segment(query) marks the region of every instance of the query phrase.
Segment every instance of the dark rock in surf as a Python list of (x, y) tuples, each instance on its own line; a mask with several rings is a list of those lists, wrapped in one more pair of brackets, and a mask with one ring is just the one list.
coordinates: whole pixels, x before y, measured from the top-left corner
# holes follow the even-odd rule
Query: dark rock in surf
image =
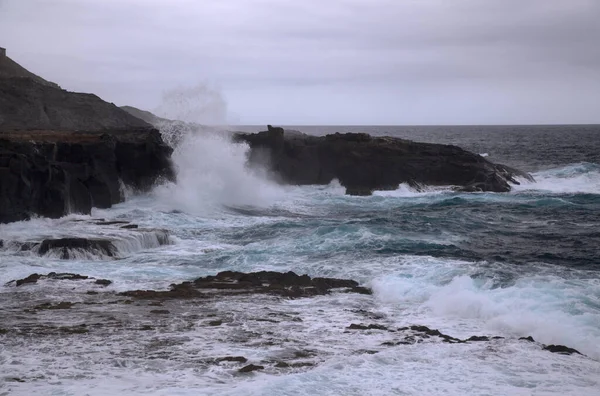
[(66, 280), (70, 281), (89, 280), (95, 280), (95, 284), (102, 286), (106, 286), (111, 285), (112, 281), (104, 279), (98, 279), (90, 277), (83, 275), (71, 273), (62, 273), (50, 272), (49, 274), (43, 275), (35, 273), (30, 275), (27, 277), (22, 279), (9, 281), (7, 285), (15, 284), (17, 287), (30, 284), (36, 284), (40, 280)]
[(25, 278), (14, 281), (17, 287), (20, 286), (27, 284), (35, 284), (42, 276), (42, 275), (35, 273), (36, 274), (32, 274)]
[(231, 294), (270, 294), (290, 298), (297, 298), (328, 294), (333, 290), (337, 290), (365, 294), (370, 292), (368, 288), (360, 287), (356, 281), (343, 279), (327, 278), (312, 278), (307, 275), (298, 275), (291, 271), (286, 273), (270, 271), (263, 271), (251, 273), (246, 273), (231, 271), (223, 271), (214, 276), (199, 278), (194, 281), (171, 285), (171, 289), (167, 291), (140, 290), (121, 293), (121, 295), (147, 299), (164, 298), (198, 298)]
[(347, 329), (352, 330), (383, 330), (388, 331), (388, 329), (386, 326), (375, 324), (366, 325), (358, 324), (354, 324), (354, 323), (347, 327)]
[(561, 345), (544, 345), (543, 349), (553, 353), (565, 354), (566, 355), (577, 354), (582, 355), (580, 352), (575, 349), (571, 348)]
[(371, 195), (374, 190), (393, 190), (398, 188), (400, 184), (406, 183), (419, 190), (423, 185), (437, 186), (454, 186), (463, 191), (483, 191), (506, 192), (511, 190), (510, 183), (518, 184), (516, 177), (532, 178), (527, 174), (503, 165), (494, 164), (481, 156), (451, 145), (420, 143), (392, 137), (375, 137), (362, 133), (333, 134), (322, 137), (299, 134), (289, 134), (282, 129), (269, 126), (268, 130), (254, 134), (238, 133), (234, 135), (234, 141), (247, 143), (250, 147), (249, 163), (267, 166), (282, 182), (297, 185), (320, 184), (328, 184), (334, 179), (338, 179), (349, 195)]
[(266, 367), (258, 365), (250, 364), (239, 369), (238, 371), (241, 373), (248, 373), (259, 370), (262, 370)]
[(116, 253), (116, 248), (110, 240), (100, 239), (76, 238), (63, 238), (61, 239), (45, 239), (40, 245), (38, 252), (42, 256), (51, 251), (57, 251), (60, 255), (60, 259), (68, 259), (72, 258), (72, 252), (79, 250), (98, 253), (112, 258)]

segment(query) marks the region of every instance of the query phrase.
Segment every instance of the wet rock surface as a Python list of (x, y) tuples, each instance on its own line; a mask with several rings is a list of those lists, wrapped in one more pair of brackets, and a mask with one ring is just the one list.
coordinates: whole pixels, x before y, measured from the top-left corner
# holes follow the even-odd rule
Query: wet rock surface
[(98, 132), (77, 132), (38, 130), (18, 131), (4, 131), (0, 130), (0, 223), (24, 220), (35, 214), (56, 219), (70, 213), (90, 214), (92, 207), (107, 208), (124, 200), (119, 180), (137, 190), (144, 191), (150, 189), (159, 178), (174, 179), (174, 174), (170, 160), (172, 149), (163, 142), (158, 130), (150, 129), (114, 130)]
[(172, 285), (169, 291), (140, 290), (124, 292), (120, 295), (144, 299), (193, 298), (209, 297), (214, 294), (268, 294), (291, 298), (307, 297), (327, 294), (337, 288), (347, 292), (363, 294), (370, 294), (371, 292), (368, 288), (360, 287), (356, 281), (344, 279), (326, 278), (317, 277), (312, 278), (307, 275), (298, 275), (291, 271), (285, 273), (269, 271), (246, 273), (231, 271), (223, 271), (214, 276), (202, 277), (190, 282), (186, 282)]
[[(429, 344), (491, 353), (510, 352), (516, 343), (537, 353), (553, 352), (565, 355), (563, 359), (588, 359), (568, 346), (541, 344), (530, 337), (519, 339), (487, 335), (455, 336), (425, 325), (411, 324), (399, 326), (378, 310), (372, 296), (358, 293), (343, 293), (357, 286), (355, 281), (324, 278), (313, 278), (290, 273), (267, 272), (245, 273), (227, 271), (185, 283), (191, 285), (195, 282), (203, 286), (192, 289), (199, 294), (178, 296), (168, 291), (144, 291), (139, 299), (139, 291), (119, 293), (96, 283), (97, 279), (84, 275), (67, 273), (33, 274), (20, 280), (20, 286), (16, 287), (17, 280), (10, 282), (12, 293), (2, 295), (6, 302), (0, 309), (1, 318), (0, 341), (5, 348), (23, 353), (45, 353), (49, 350), (61, 352), (46, 359), (60, 365), (60, 359), (81, 360), (80, 375), (92, 377), (101, 364), (113, 365), (125, 361), (131, 364), (167, 366), (174, 370), (192, 369), (199, 374), (219, 371), (230, 377), (254, 373), (279, 374), (303, 372), (325, 363), (354, 356), (384, 354), (396, 348), (420, 348)], [(320, 287), (325, 294), (305, 293), (282, 293), (279, 287), (274, 294), (266, 282), (277, 283), (283, 287)], [(16, 371), (13, 376), (28, 382), (41, 380), (34, 368), (28, 367), (26, 372)]]
[(234, 141), (247, 143), (251, 148), (249, 159), (250, 164), (265, 165), (280, 178), (281, 182), (298, 185), (315, 184), (328, 184), (334, 179), (338, 179), (349, 195), (371, 195), (374, 190), (395, 190), (404, 182), (419, 190), (425, 185), (434, 186), (456, 186), (459, 190), (468, 192), (483, 191), (506, 192), (511, 190), (510, 184), (519, 184), (516, 178), (520, 177), (532, 180), (530, 175), (513, 168), (493, 163), (480, 156), (455, 146), (415, 142), (391, 137), (373, 137), (364, 133), (338, 133), (321, 137), (286, 132), (281, 128), (269, 126), (268, 130), (254, 134), (240, 133), (234, 135)]

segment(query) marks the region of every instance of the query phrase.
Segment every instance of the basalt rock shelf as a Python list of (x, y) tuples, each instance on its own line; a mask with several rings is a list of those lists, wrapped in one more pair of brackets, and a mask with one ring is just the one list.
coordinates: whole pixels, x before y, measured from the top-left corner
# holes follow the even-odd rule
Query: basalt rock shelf
[(322, 137), (287, 132), (280, 128), (269, 126), (268, 130), (254, 134), (236, 133), (233, 141), (246, 143), (250, 146), (249, 163), (266, 166), (284, 183), (300, 185), (315, 184), (328, 184), (334, 179), (338, 179), (349, 195), (370, 195), (375, 190), (395, 190), (404, 182), (417, 189), (427, 186), (453, 186), (462, 191), (474, 192), (479, 191), (506, 192), (511, 190), (510, 184), (519, 184), (517, 177), (533, 180), (529, 174), (506, 166), (492, 163), (481, 156), (451, 145), (420, 143), (392, 137), (375, 137), (361, 133), (332, 134)]

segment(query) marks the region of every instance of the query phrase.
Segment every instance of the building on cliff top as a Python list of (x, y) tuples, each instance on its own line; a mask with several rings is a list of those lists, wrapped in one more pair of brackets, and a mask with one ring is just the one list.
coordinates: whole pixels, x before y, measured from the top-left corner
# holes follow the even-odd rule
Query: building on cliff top
[(0, 48), (0, 58), (5, 57), (6, 57), (6, 49), (1, 47)]

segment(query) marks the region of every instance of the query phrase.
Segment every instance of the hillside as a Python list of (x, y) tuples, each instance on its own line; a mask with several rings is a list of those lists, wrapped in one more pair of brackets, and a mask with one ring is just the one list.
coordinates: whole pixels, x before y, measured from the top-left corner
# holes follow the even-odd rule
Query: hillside
[(113, 104), (104, 101), (96, 95), (91, 94), (70, 92), (62, 89), (56, 84), (48, 81), (30, 72), (8, 57), (0, 55), (0, 131), (41, 129), (45, 130), (98, 131), (110, 129), (152, 128), (150, 124), (132, 115)]

